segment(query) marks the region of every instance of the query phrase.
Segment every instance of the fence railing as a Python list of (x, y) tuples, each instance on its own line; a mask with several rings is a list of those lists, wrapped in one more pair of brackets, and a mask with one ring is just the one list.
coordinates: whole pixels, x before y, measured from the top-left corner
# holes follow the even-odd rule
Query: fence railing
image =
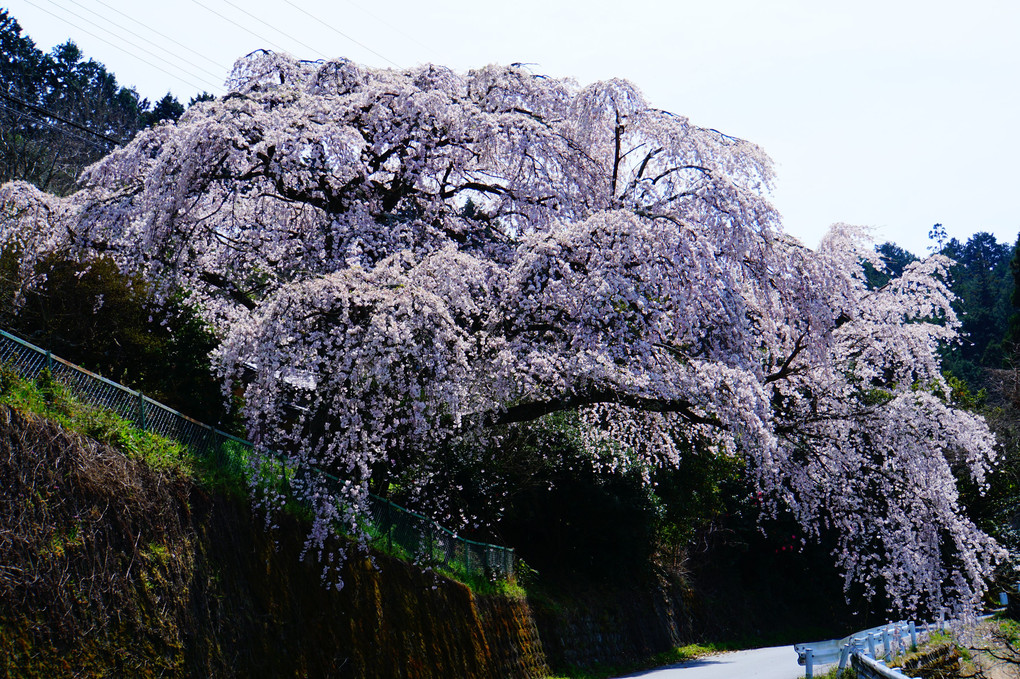
[[(805, 666), (805, 679), (812, 679), (814, 670), (818, 666), (831, 664), (838, 661), (840, 671), (846, 668), (854, 653), (866, 654), (873, 660), (889, 660), (906, 652), (907, 648), (916, 647), (918, 631), (914, 622), (900, 621), (857, 632), (845, 638), (809, 643), (795, 644), (800, 664)], [(894, 677), (901, 677), (901, 674), (890, 674)]]
[(799, 664), (805, 666), (805, 679), (812, 679), (815, 668), (838, 662), (839, 675), (850, 665), (855, 669), (858, 676), (867, 679), (911, 679), (896, 668), (889, 667), (886, 663), (917, 647), (919, 638), (928, 637), (934, 630), (945, 632), (949, 623), (941, 613), (938, 622), (919, 625), (912, 621), (891, 622), (881, 626), (857, 632), (841, 639), (795, 644)]
[[(46, 371), (81, 401), (110, 410), (142, 429), (179, 442), (198, 456), (225, 470), (238, 474), (246, 474), (258, 454), (252, 443), (189, 417), (140, 393), (80, 367), (7, 332), (0, 330), (0, 363), (24, 379), (35, 380)], [(370, 493), (368, 500), (370, 519), (369, 533), (377, 543), (410, 559), (428, 565), (442, 565), (455, 572), (492, 578), (510, 578), (515, 570), (515, 554), (512, 548), (472, 541), (461, 537), (432, 520)], [(339, 490), (344, 485), (337, 477), (320, 470), (313, 470), (323, 488)], [(333, 492), (335, 497), (342, 498), (340, 492)]]

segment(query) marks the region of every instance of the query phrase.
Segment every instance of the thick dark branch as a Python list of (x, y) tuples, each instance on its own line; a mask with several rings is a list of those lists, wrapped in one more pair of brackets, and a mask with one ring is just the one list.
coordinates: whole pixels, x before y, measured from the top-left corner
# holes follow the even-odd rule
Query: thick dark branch
[(790, 354), (779, 369), (775, 372), (765, 377), (764, 385), (787, 377), (798, 372), (800, 369), (792, 367), (792, 363), (805, 347), (804, 341), (805, 335), (801, 334), (797, 338), (793, 349)]
[(225, 291), (229, 297), (249, 310), (255, 309), (257, 305), (253, 300), (232, 281), (220, 274), (206, 271), (199, 275), (199, 279), (213, 286)]
[(472, 190), (484, 193), (490, 193), (498, 195), (508, 195), (508, 190), (502, 187), (485, 184), (479, 182), (471, 181), (463, 184), (456, 188), (445, 191), (440, 194), (441, 198), (446, 199), (451, 197), (464, 190)]
[(542, 401), (530, 401), (517, 404), (502, 411), (488, 414), (483, 424), (489, 426), (530, 421), (551, 413), (576, 409), (584, 406), (605, 403), (614, 403), (641, 411), (679, 414), (692, 423), (709, 425), (724, 430), (728, 428), (717, 418), (698, 414), (693, 403), (685, 399), (659, 399), (617, 392), (609, 389), (596, 389), (590, 391)]
[(542, 116), (531, 111), (519, 107), (515, 107), (511, 109), (511, 111), (525, 116), (548, 127), (550, 127)]
[(639, 179), (643, 177), (649, 163), (654, 157), (663, 151), (662, 147), (648, 153), (641, 163), (632, 184), (636, 184)]
[(446, 186), (454, 168), (454, 163), (451, 161), (448, 165), (445, 171), (442, 179), (440, 185), (439, 194), (442, 195), (446, 192)]
[(874, 414), (875, 408), (865, 407), (850, 412), (830, 413), (821, 413), (775, 425), (775, 433), (782, 435), (792, 435), (805, 436), (809, 433), (803, 427), (824, 422), (834, 422), (858, 420)]
[(621, 161), (621, 145), (622, 135), (625, 128), (621, 121), (619, 111), (616, 115), (615, 140), (614, 158), (610, 191), (610, 199), (615, 205), (617, 198), (616, 193), (618, 178), (619, 168)]
[(654, 184), (671, 174), (687, 170), (696, 170), (706, 175), (711, 176), (711, 171), (706, 167), (698, 165), (683, 165), (670, 168), (664, 171), (652, 179), (650, 182)]

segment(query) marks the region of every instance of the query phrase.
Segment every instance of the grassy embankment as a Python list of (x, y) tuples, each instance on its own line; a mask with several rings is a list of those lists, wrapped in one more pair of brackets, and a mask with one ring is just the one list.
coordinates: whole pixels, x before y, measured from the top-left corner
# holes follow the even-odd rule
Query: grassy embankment
[[(229, 463), (223, 464), (224, 456), (201, 457), (179, 442), (140, 429), (131, 422), (106, 409), (79, 401), (68, 388), (50, 377), (45, 370), (36, 381), (26, 380), (5, 367), (0, 367), (0, 404), (8, 405), (18, 410), (47, 418), (67, 429), (91, 438), (120, 452), (130, 459), (140, 461), (157, 471), (189, 478), (207, 490), (221, 492), (236, 498), (246, 497), (250, 491), (248, 469), (241, 450), (229, 450)], [(514, 581), (488, 579), (484, 574), (469, 571), (460, 563), (430, 564), (431, 569), (443, 576), (467, 586), (476, 594), (495, 594), (523, 599), (526, 592)], [(390, 543), (368, 526), (365, 530), (372, 550), (412, 564), (421, 560), (396, 543)], [(308, 509), (292, 501), (285, 506), (285, 511), (302, 521), (311, 518)], [(288, 472), (281, 465), (270, 463), (278, 468), (278, 477), (282, 483)]]

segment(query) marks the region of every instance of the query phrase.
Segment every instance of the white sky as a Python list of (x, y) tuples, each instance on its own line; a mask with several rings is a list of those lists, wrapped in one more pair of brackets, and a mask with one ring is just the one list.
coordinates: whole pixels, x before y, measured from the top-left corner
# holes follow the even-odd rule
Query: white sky
[(651, 105), (689, 116), (693, 122), (759, 143), (776, 161), (778, 180), (773, 200), (783, 214), (786, 230), (813, 247), (830, 223), (839, 221), (875, 226), (877, 241), (891, 240), (921, 256), (926, 251), (928, 230), (936, 222), (943, 223), (950, 236), (964, 240), (976, 231), (988, 231), (1012, 245), (1020, 229), (1020, 211), (1013, 205), (1020, 183), (1020, 4), (1006, 0), (856, 0), (852, 3), (817, 0), (578, 1), (390, 0), (378, 5), (368, 0), (180, 0), (152, 3), (142, 0), (12, 0), (5, 5), (44, 52), (69, 38), (143, 96), (155, 101), (169, 90), (184, 103), (199, 90), (222, 93), (222, 82), (234, 59), (258, 48), (281, 49), (302, 58), (343, 56), (371, 66), (410, 66), (431, 61), (462, 71), (490, 63), (529, 62), (535, 72), (587, 82), (614, 77), (628, 78), (642, 89)]

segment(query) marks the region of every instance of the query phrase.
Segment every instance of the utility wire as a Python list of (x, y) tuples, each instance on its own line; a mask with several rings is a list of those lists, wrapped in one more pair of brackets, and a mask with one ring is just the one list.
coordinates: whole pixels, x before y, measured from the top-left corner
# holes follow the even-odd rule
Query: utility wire
[[(167, 53), (173, 58), (181, 61), (215, 78), (221, 77), (222, 73), (215, 73), (189, 60), (153, 43), (149, 40), (136, 32), (128, 28), (103, 17), (90, 8), (86, 7), (76, 0), (68, 0), (91, 13), (102, 18), (114, 26)], [(113, 34), (110, 30), (75, 14), (69, 10), (64, 10), (84, 20)], [(160, 59), (159, 55), (149, 52), (140, 47), (138, 48)], [(51, 4), (55, 4), (52, 0), (48, 0)]]
[[(112, 35), (122, 42), (155, 58), (166, 63), (166, 60), (161, 56), (153, 52), (142, 46), (136, 44), (132, 42), (89, 19), (73, 11), (66, 8), (61, 8), (67, 13)], [(165, 64), (177, 69), (189, 76), (198, 78), (199, 80), (215, 87), (220, 87), (214, 84), (214, 81), (210, 81), (175, 65)], [(46, 1), (59, 7), (61, 7), (53, 0), (46, 0)], [(95, 35), (96, 34), (88, 33), (99, 39), (103, 39)], [(34, 4), (29, 0), (25, 0), (30, 4)], [(214, 77), (219, 77), (215, 74), (210, 74)], [(154, 67), (155, 65), (145, 61)], [(76, 27), (80, 30), (85, 30), (78, 27)], [(142, 40), (146, 40), (143, 37)]]
[(12, 108), (3, 103), (0, 103), (0, 108), (9, 112), (23, 119), (42, 126), (81, 142), (92, 146), (104, 152), (109, 152), (109, 147), (94, 140), (83, 137), (67, 130), (47, 122), (37, 117), (25, 113)]
[(228, 0), (222, 0), (222, 1), (272, 29), (284, 36), (323, 58), (329, 57), (317, 49), (288, 34), (277, 27), (272, 25), (241, 7)]
[(400, 65), (369, 47), (337, 29), (289, 0), (282, 0), (287, 4), (293, 7), (344, 38), (359, 46), (389, 63), (395, 67), (400, 69)]
[(82, 125), (69, 120), (57, 114), (8, 94), (0, 92), (0, 97), (9, 101), (20, 105), (46, 117), (51, 118), (76, 129), (118, 146), (122, 145), (122, 142), (106, 135), (92, 130)]
[(269, 39), (256, 33), (243, 25), (226, 16), (202, 3), (197, 0), (190, 0), (195, 4), (213, 14), (247, 32), (259, 39), (272, 46), (281, 52), (288, 52), (288, 50)]
[[(54, 17), (80, 31), (87, 34), (145, 64), (160, 71), (185, 84), (197, 90), (205, 89), (198, 85), (151, 62), (137, 55), (132, 53), (113, 43), (91, 32), (81, 28), (64, 18), (36, 4), (30, 0), (23, 0), (28, 4)], [(218, 85), (216, 89), (222, 89)]]
[(434, 57), (440, 57), (438, 61), (442, 60), (438, 52), (430, 46), (423, 43), (412, 35), (404, 31), (397, 26), (380, 17), (359, 4), (355, 3), (350, 0), (346, 0), (346, 3), (366, 14), (388, 28), (394, 31), (428, 51)]
[(124, 17), (163, 38), (205, 60), (226, 74), (229, 68), (184, 44), (170, 36), (157, 30), (121, 11), (115, 7), (101, 0), (94, 0), (97, 2), (112, 11)]

